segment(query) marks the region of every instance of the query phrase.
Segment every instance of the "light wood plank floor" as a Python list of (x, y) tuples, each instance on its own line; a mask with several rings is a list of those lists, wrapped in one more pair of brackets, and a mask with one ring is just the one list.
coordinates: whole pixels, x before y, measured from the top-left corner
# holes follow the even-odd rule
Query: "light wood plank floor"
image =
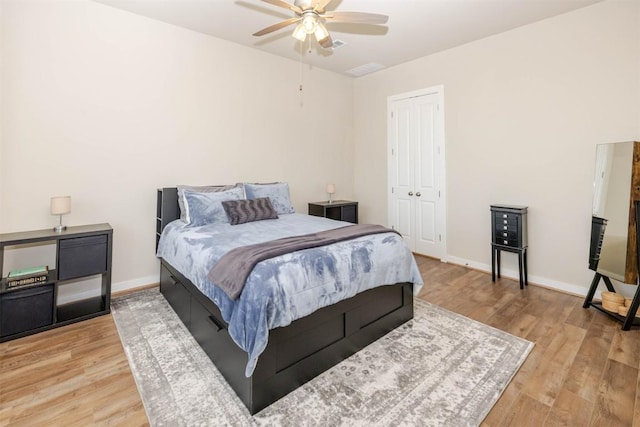
[[(531, 285), (521, 292), (516, 282), (505, 278), (493, 284), (488, 274), (422, 257), (416, 257), (426, 284), (419, 297), (458, 313), (535, 342), (535, 348), (484, 422), (482, 426), (640, 426), (640, 376), (640, 328), (622, 332), (619, 325), (593, 309), (582, 309), (582, 299)], [(103, 317), (0, 344), (0, 426), (11, 425), (81, 426), (92, 425), (147, 425), (147, 419), (111, 316)]]

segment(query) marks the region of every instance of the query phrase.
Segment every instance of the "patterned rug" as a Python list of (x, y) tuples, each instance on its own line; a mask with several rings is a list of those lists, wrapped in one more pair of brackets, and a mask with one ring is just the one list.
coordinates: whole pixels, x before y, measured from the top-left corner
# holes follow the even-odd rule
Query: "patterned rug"
[(112, 299), (112, 312), (151, 425), (156, 426), (377, 426), (404, 425), (427, 426), (476, 426), (480, 424), (531, 351), (532, 343), (420, 300), (415, 299), (415, 315), (413, 319), (253, 416), (247, 410), (156, 288)]

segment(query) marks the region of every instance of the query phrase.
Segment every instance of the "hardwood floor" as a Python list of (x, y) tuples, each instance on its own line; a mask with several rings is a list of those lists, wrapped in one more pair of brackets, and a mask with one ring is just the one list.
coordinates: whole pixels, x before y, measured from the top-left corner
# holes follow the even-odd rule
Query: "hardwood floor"
[(134, 426), (149, 424), (125, 355), (112, 317), (107, 315), (0, 344), (0, 426), (66, 426), (119, 425)]
[[(492, 284), (489, 274), (421, 257), (416, 258), (426, 284), (418, 297), (453, 311), (534, 342), (534, 349), (483, 423), (484, 427), (505, 426), (640, 426), (640, 376), (640, 328), (621, 332), (620, 325), (592, 309), (582, 309), (582, 299), (531, 285), (521, 292), (516, 281), (504, 279)], [(81, 426), (94, 425), (147, 425), (147, 419), (111, 316), (103, 317), (0, 344), (0, 426), (11, 425)]]
[(528, 358), (484, 421), (482, 426), (640, 426), (640, 379), (638, 371), (640, 367), (640, 328), (622, 332), (619, 324), (593, 309), (582, 309), (584, 299), (531, 285), (521, 292), (517, 281), (502, 279), (493, 284), (489, 274), (421, 257), (416, 257), (425, 283), (419, 297), (465, 316), (534, 342), (535, 346)]

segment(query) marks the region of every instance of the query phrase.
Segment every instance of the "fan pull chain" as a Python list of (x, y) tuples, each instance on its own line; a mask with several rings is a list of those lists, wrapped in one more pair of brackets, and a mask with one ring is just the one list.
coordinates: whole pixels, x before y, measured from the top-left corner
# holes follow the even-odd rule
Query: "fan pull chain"
[(299, 77), (300, 81), (299, 85), (300, 101), (300, 105), (301, 109), (304, 105), (303, 90), (303, 52), (304, 48), (303, 43), (301, 40), (299, 43), (300, 54), (299, 61), (299, 71), (300, 75)]
[[(304, 67), (303, 60), (304, 46), (304, 42), (300, 40), (300, 83), (299, 87), (300, 97), (300, 107), (304, 107), (303, 88), (303, 71)], [(308, 43), (308, 52), (310, 55), (312, 51), (311, 44), (311, 37), (307, 37)]]

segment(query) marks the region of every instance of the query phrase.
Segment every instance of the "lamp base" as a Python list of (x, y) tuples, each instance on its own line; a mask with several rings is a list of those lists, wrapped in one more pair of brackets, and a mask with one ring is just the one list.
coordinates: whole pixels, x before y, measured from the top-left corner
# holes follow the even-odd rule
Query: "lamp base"
[(53, 226), (53, 231), (60, 233), (61, 232), (67, 229), (67, 226), (65, 225), (58, 225), (54, 227)]

